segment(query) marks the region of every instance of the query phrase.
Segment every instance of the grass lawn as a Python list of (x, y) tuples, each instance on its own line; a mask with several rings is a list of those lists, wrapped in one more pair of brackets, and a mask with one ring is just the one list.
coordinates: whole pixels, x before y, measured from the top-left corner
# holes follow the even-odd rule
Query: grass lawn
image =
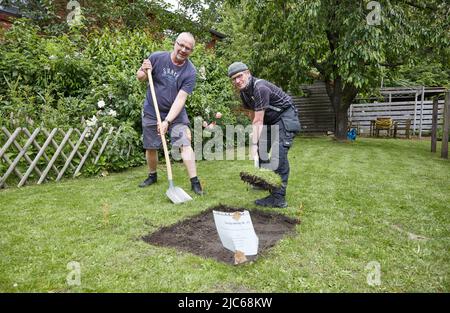
[[(181, 205), (172, 205), (166, 197), (167, 182), (161, 167), (159, 184), (143, 189), (136, 187), (146, 175), (145, 166), (100, 178), (82, 178), (0, 191), (0, 292), (301, 292), (450, 292), (450, 161), (439, 158), (440, 152), (431, 155), (428, 141), (359, 138), (353, 143), (337, 143), (328, 138), (300, 138), (296, 139), (290, 155), (291, 175), (287, 198), (289, 207), (281, 210), (285, 215), (302, 219), (296, 235), (285, 238), (255, 262), (236, 267), (173, 249), (151, 246), (139, 238), (162, 226), (169, 225), (220, 203), (241, 207), (254, 207), (253, 201), (266, 195), (261, 191), (248, 190), (239, 178), (239, 171), (245, 161), (203, 161), (198, 163), (199, 175), (208, 194)], [(66, 279), (70, 272), (66, 265), (72, 261), (79, 262), (81, 267), (81, 286), (68, 286)], [(190, 192), (190, 186), (184, 168), (178, 162), (174, 168), (175, 184)], [(378, 262), (381, 270), (380, 285), (368, 285), (367, 278), (375, 278), (368, 262)]]

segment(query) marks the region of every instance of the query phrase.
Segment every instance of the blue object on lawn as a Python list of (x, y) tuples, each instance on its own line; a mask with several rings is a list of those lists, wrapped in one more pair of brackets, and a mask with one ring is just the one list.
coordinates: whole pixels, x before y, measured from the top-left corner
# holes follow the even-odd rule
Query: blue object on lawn
[(355, 128), (351, 128), (347, 133), (347, 137), (349, 140), (353, 141), (356, 139), (357, 133), (356, 135), (356, 130)]

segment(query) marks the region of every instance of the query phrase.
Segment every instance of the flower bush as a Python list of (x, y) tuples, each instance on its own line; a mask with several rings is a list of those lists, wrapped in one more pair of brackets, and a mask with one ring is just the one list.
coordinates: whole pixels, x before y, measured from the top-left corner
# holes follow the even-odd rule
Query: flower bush
[[(13, 27), (2, 35), (0, 49), (0, 120), (0, 124), (11, 127), (18, 126), (28, 126), (29, 122), (49, 128), (57, 127), (65, 129), (72, 127), (82, 128), (86, 127), (95, 128), (101, 126), (107, 129), (114, 127), (115, 131), (111, 145), (114, 149), (107, 150), (105, 158), (100, 163), (102, 168), (116, 170), (145, 163), (142, 145), (141, 112), (146, 90), (146, 84), (138, 81), (135, 76), (142, 60), (148, 57), (151, 52), (172, 49), (172, 41), (155, 38), (153, 33), (140, 30), (111, 30), (107, 28), (85, 34), (82, 28), (73, 28), (68, 33), (55, 36), (41, 36), (39, 27), (30, 23), (26, 20), (21, 19), (16, 21)], [(191, 58), (198, 71), (196, 88), (187, 101), (186, 108), (192, 123), (195, 116), (221, 127), (237, 122), (233, 110), (237, 103), (233, 95), (226, 71), (227, 64), (199, 42)], [(127, 152), (113, 157), (114, 151), (122, 151)], [(88, 170), (92, 173), (98, 172), (98, 168)], [(11, 125), (11, 116), (13, 116), (15, 124)]]

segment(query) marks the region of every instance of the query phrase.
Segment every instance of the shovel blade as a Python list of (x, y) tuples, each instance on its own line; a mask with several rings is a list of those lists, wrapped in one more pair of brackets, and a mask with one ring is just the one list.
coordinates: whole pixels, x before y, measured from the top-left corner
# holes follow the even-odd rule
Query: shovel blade
[(192, 197), (179, 187), (172, 186), (174, 187), (169, 187), (169, 188), (166, 192), (167, 197), (174, 203), (177, 204), (192, 200)]

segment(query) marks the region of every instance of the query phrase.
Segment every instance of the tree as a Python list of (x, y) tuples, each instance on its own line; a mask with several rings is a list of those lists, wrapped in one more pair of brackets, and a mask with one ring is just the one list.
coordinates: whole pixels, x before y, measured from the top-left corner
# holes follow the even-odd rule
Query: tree
[(249, 31), (253, 32), (255, 40), (252, 55), (254, 72), (263, 77), (267, 77), (291, 92), (297, 91), (300, 83), (305, 82), (312, 72), (318, 72), (314, 77), (324, 81), (335, 114), (336, 126), (335, 135), (337, 139), (346, 140), (348, 118), (347, 111), (358, 92), (367, 91), (380, 85), (381, 78), (386, 69), (394, 70), (401, 65), (415, 63), (423, 54), (427, 54), (439, 62), (448, 62), (450, 55), (448, 47), (450, 42), (448, 17), (449, 7), (445, 0), (431, 0), (426, 2), (411, 0), (395, 0), (366, 1), (344, 0), (291, 0), (281, 1), (245, 0), (241, 1), (229, 0), (230, 4), (239, 4), (247, 8), (241, 12)]
[(205, 27), (209, 27), (210, 28), (215, 24), (221, 21), (222, 15), (221, 17), (220, 11), (223, 4), (223, 0), (179, 0), (179, 4), (180, 6), (178, 11), (188, 17), (192, 20), (194, 20)]
[(220, 10), (221, 19), (220, 23), (216, 26), (219, 31), (227, 35), (227, 37), (217, 45), (217, 53), (231, 64), (236, 61), (241, 61), (247, 64), (252, 68), (253, 62), (252, 56), (254, 52), (254, 48), (253, 45), (257, 40), (255, 33), (248, 31), (247, 26), (242, 17), (242, 12), (247, 9), (240, 5), (231, 6), (229, 5), (224, 5)]
[[(53, 35), (59, 35), (70, 31), (70, 21), (79, 15), (83, 29), (89, 31), (105, 27), (131, 29), (144, 29), (151, 30), (155, 37), (161, 37), (168, 29), (175, 32), (188, 31), (204, 41), (210, 37), (208, 29), (201, 24), (190, 20), (185, 15), (173, 13), (168, 10), (169, 5), (163, 0), (104, 0), (100, 1), (80, 0), (75, 1), (61, 0), (4, 0), (0, 2), (2, 6), (17, 9), (25, 17), (31, 18), (32, 22), (40, 26), (43, 32)], [(201, 14), (202, 20), (213, 19), (216, 4), (204, 9)], [(193, 9), (200, 10), (200, 6), (194, 6), (195, 1), (186, 1), (187, 10), (191, 5)]]
[(442, 87), (450, 88), (450, 67), (438, 62), (436, 62), (427, 58), (425, 58), (415, 66), (400, 66), (399, 70), (394, 73), (393, 72), (387, 73), (387, 76), (384, 81), (384, 85), (393, 87), (400, 86), (419, 86)]

